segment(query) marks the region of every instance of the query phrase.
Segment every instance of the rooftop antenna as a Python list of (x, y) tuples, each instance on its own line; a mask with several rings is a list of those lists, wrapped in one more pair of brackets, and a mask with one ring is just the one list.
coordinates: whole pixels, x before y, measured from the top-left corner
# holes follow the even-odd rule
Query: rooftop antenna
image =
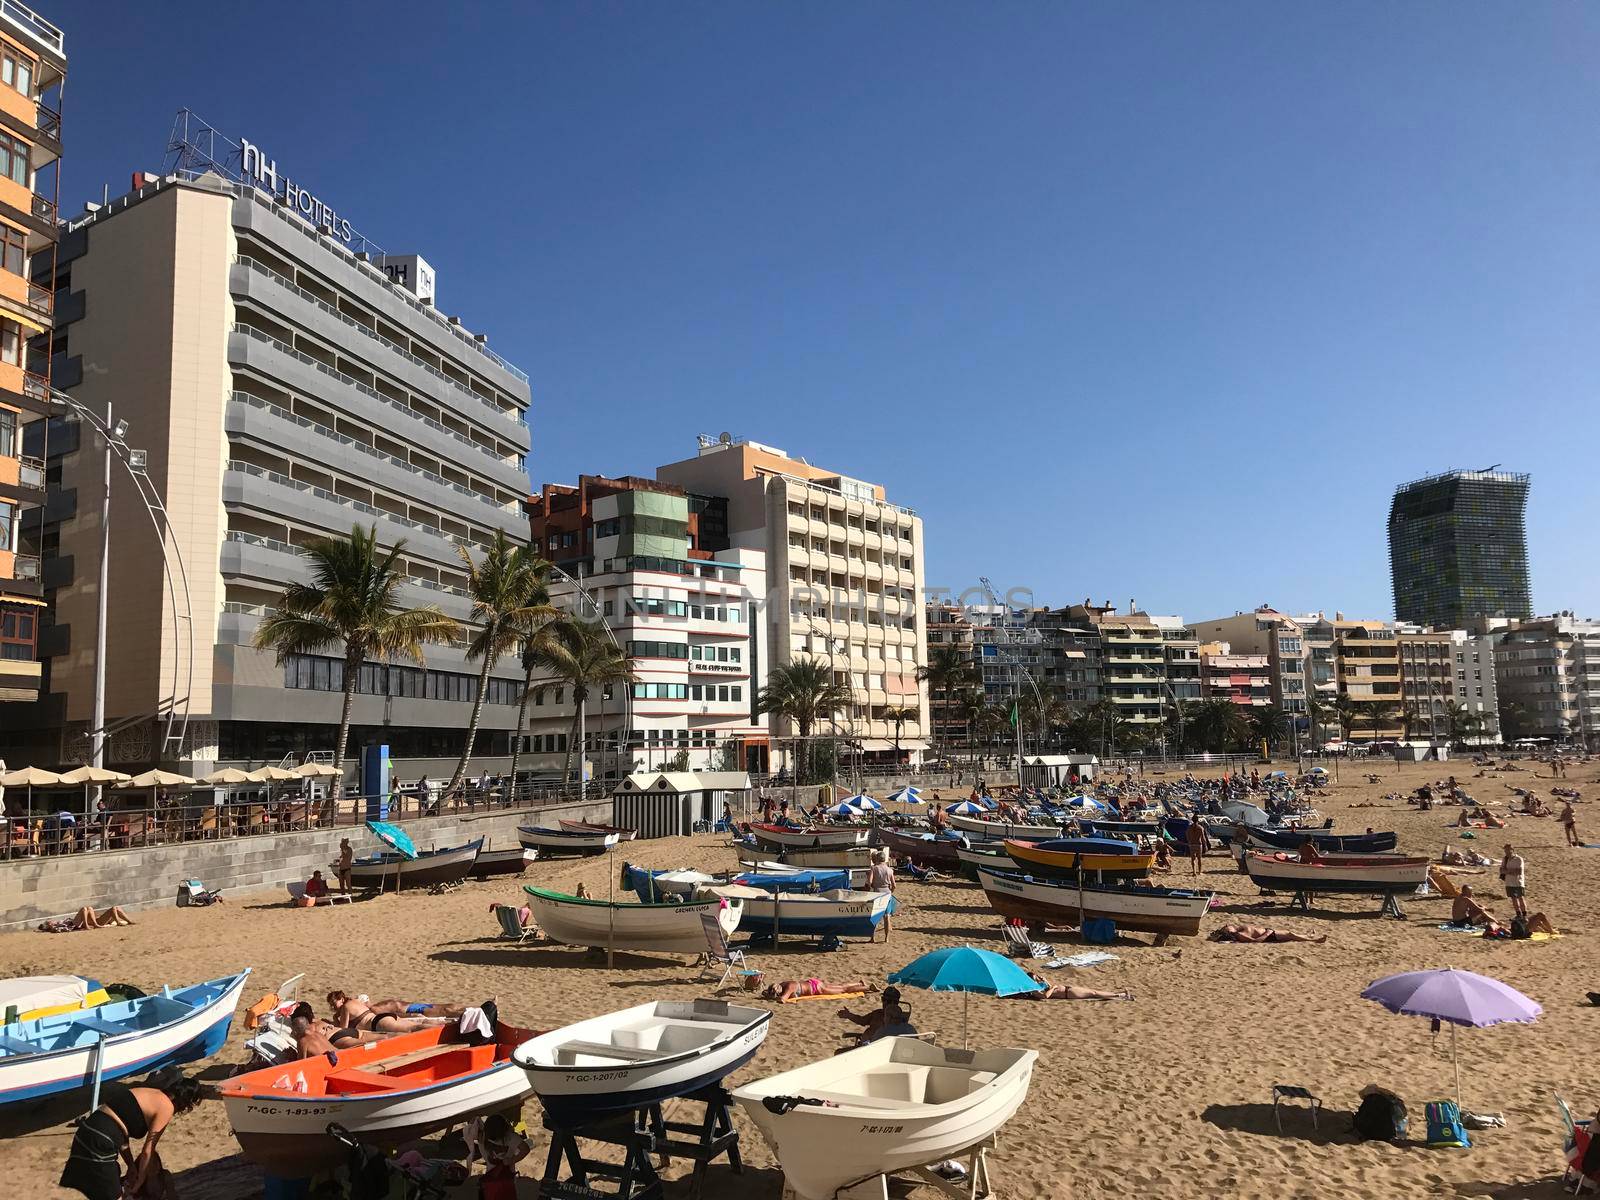
[(728, 431), (723, 431), (718, 436), (718, 443), (722, 445), (731, 445), (733, 440), (731, 435)]

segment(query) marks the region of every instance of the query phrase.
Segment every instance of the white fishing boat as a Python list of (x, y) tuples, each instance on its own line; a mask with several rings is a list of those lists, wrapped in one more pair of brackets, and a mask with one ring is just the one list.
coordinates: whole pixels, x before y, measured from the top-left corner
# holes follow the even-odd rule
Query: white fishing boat
[(718, 1082), (753, 1057), (766, 1037), (771, 1014), (768, 1009), (733, 1005), (717, 1000), (701, 999), (690, 1002), (656, 1001), (582, 1021), (539, 1036), (519, 1046), (511, 1057), (526, 1070), (550, 1120), (560, 1125), (577, 1125), (609, 1113), (629, 1110), (692, 1093)]
[(789, 1188), (804, 1200), (830, 1200), (843, 1189), (897, 1172), (950, 1159), (984, 1143), (1005, 1124), (1026, 1099), (1037, 1052), (1031, 1049), (949, 1050), (913, 1038), (884, 1038), (865, 1046), (736, 1088), (732, 1094), (773, 1150)]
[(997, 841), (1006, 839), (1025, 840), (1039, 840), (1056, 839), (1062, 837), (1062, 824), (1011, 823), (974, 816), (951, 815), (947, 818), (950, 827), (974, 835), (982, 840)]
[(727, 937), (734, 934), (743, 911), (737, 901), (720, 898), (659, 903), (620, 903), (579, 897), (533, 886), (524, 886), (533, 920), (549, 939), (568, 945), (638, 951), (698, 955), (707, 949), (702, 917), (715, 919)]
[(100, 982), (75, 975), (37, 976), (0, 980), (0, 1016), (6, 1024), (90, 1008), (109, 1002), (110, 998)]
[(562, 819), (558, 822), (563, 831), (594, 834), (616, 833), (619, 842), (634, 841), (639, 834), (636, 828)]
[(472, 872), (485, 840), (481, 837), (460, 846), (417, 852), (413, 857), (391, 850), (355, 859), (350, 872), (352, 888), (356, 890), (402, 890), (411, 888), (460, 883)]
[(871, 826), (835, 825), (800, 827), (770, 824), (754, 824), (749, 828), (759, 844), (785, 850), (834, 849), (853, 846), (865, 845), (871, 833)]
[(708, 888), (711, 893), (743, 906), (738, 928), (744, 932), (767, 936), (850, 936), (871, 938), (884, 919), (894, 911), (895, 903), (892, 893), (844, 890), (840, 889), (816, 893), (773, 892), (735, 882), (729, 885)]
[(244, 1158), (273, 1174), (300, 1177), (341, 1164), (349, 1157), (346, 1148), (327, 1133), (330, 1123), (341, 1126), (364, 1145), (390, 1151), (480, 1114), (517, 1108), (533, 1088), (527, 1072), (511, 1060), (513, 1049), (535, 1036), (535, 1032), (496, 1023), (494, 1040), (464, 1041), (451, 1024), (339, 1050), (336, 1063), (321, 1055), (260, 1069), (229, 1079), (218, 1089)]
[(519, 826), (517, 832), (522, 848), (537, 850), (542, 857), (593, 855), (603, 853), (619, 843), (620, 835), (615, 832), (593, 830), (583, 831), (531, 826)]
[(1062, 880), (1041, 878), (978, 866), (978, 879), (992, 908), (1002, 916), (1048, 927), (1080, 926), (1084, 919), (1100, 917), (1111, 919), (1120, 929), (1170, 935), (1197, 936), (1214, 894), (1207, 892), (1132, 885), (1081, 885)]
[(738, 847), (738, 857), (741, 863), (768, 873), (775, 873), (771, 868), (814, 869), (869, 869), (873, 847), (861, 845), (814, 849), (782, 849), (780, 862), (773, 863), (771, 847)]
[(1325, 854), (1316, 862), (1301, 862), (1297, 855), (1283, 852), (1268, 854), (1251, 851), (1245, 856), (1244, 865), (1254, 883), (1265, 891), (1383, 895), (1414, 891), (1427, 879), (1430, 860), (1427, 856)]

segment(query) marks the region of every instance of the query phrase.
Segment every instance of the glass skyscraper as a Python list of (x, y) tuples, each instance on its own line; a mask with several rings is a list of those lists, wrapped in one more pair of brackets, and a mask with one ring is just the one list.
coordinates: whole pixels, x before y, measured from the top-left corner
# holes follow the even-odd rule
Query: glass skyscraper
[(1391, 503), (1388, 530), (1396, 619), (1442, 629), (1461, 628), (1468, 618), (1493, 616), (1521, 618), (1532, 617), (1525, 525), (1529, 475), (1492, 471), (1451, 471), (1398, 486)]

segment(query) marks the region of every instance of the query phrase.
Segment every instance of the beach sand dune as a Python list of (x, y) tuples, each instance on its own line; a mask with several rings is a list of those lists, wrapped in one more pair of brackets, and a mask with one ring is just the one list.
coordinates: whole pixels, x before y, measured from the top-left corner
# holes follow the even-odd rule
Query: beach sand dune
[[(1352, 764), (1319, 807), (1342, 830), (1398, 828), (1403, 849), (1437, 855), (1444, 845), (1472, 846), (1494, 858), (1507, 840), (1527, 855), (1530, 905), (1549, 914), (1565, 936), (1549, 943), (1498, 943), (1438, 930), (1448, 901), (1407, 899), (1407, 921), (1379, 918), (1373, 898), (1326, 899), (1308, 916), (1264, 900), (1221, 854), (1209, 859), (1203, 883), (1220, 897), (1206, 928), (1234, 919), (1330, 936), (1326, 945), (1225, 945), (1180, 938), (1159, 949), (1140, 936), (1112, 947), (1118, 960), (1088, 969), (1046, 971), (1054, 980), (1136, 993), (1135, 1003), (970, 1001), (973, 1044), (1032, 1046), (1041, 1052), (1028, 1104), (1006, 1129), (991, 1169), (998, 1196), (1307, 1197), (1556, 1197), (1562, 1131), (1553, 1095), (1565, 1095), (1581, 1118), (1600, 1104), (1592, 1055), (1600, 1033), (1600, 1012), (1583, 1001), (1600, 983), (1594, 933), (1600, 849), (1567, 849), (1554, 818), (1513, 817), (1507, 831), (1483, 830), (1469, 843), (1447, 826), (1455, 810), (1423, 812), (1380, 798), (1453, 770), (1480, 801), (1505, 804), (1507, 780), (1549, 796), (1549, 774), (1478, 778), (1467, 764), (1381, 765), (1376, 787)], [(248, 1000), (299, 971), (316, 1003), (329, 987), (416, 1000), (473, 1001), (493, 995), (508, 1020), (542, 1029), (655, 998), (691, 998), (706, 991), (684, 958), (619, 955), (614, 969), (576, 949), (498, 944), (488, 904), (520, 898), (518, 886), (504, 882), (470, 885), (448, 896), (394, 895), (335, 909), (288, 910), (275, 893), (235, 894), (220, 908), (146, 912), (136, 928), (52, 936), (29, 932), (0, 936), (0, 976), (71, 971), (152, 988), (254, 967)], [(1452, 965), (1502, 978), (1545, 1005), (1539, 1023), (1461, 1031), (1462, 1086), (1469, 1109), (1504, 1113), (1508, 1126), (1475, 1134), (1470, 1152), (1357, 1142), (1349, 1120), (1363, 1086), (1374, 1082), (1403, 1096), (1420, 1140), (1423, 1103), (1452, 1095), (1448, 1030), (1434, 1037), (1424, 1020), (1393, 1016), (1358, 996), (1367, 982), (1392, 972)], [(771, 977), (876, 978), (930, 949), (961, 942), (1000, 950), (999, 923), (974, 884), (904, 884), (891, 940), (821, 954), (800, 942), (751, 957)], [(178, 1121), (161, 1147), (186, 1200), (238, 1200), (260, 1194), (259, 1181), (241, 1165), (220, 1103), (209, 1103)], [(0, 1116), (7, 1192), (24, 1198), (66, 1196), (53, 1187), (70, 1137), (71, 1104)], [(829, 1053), (842, 1044), (836, 1002), (812, 1001), (779, 1007), (764, 1051), (736, 1079), (776, 1072)], [(707, 1200), (779, 1196), (781, 1179), (760, 1136), (744, 1123), (745, 1177), (718, 1166), (706, 1176)], [(736, 860), (720, 838), (704, 837), (628, 844), (625, 857), (647, 866), (728, 869)], [(618, 858), (534, 864), (525, 880), (604, 897), (615, 883)], [(962, 997), (908, 992), (914, 1023), (950, 1044), (960, 1041)], [(1600, 767), (1571, 767), (1568, 782), (1592, 797), (1578, 807), (1581, 830), (1600, 842)], [(1273, 1083), (1304, 1084), (1324, 1100), (1318, 1130), (1302, 1104), (1286, 1105), (1279, 1134), (1269, 1100)], [(533, 1197), (547, 1144), (536, 1100), (525, 1107), (536, 1150), (524, 1164), (523, 1194)], [(238, 1024), (226, 1051), (203, 1070), (212, 1079), (244, 1058)], [(1496, 913), (1510, 913), (1492, 868), (1476, 881)], [(1065, 954), (1077, 947), (1071, 934), (1050, 935)], [(1187, 883), (1187, 863), (1171, 879)]]

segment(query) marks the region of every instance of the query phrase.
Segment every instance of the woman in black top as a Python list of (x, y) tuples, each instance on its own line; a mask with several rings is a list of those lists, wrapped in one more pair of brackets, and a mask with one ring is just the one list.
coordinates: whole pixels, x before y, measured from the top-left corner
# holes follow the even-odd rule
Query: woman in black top
[[(115, 1081), (101, 1085), (99, 1107), (79, 1123), (59, 1185), (80, 1192), (91, 1200), (119, 1200), (125, 1194), (119, 1159), (128, 1164), (127, 1195), (138, 1194), (151, 1165), (159, 1138), (174, 1116), (195, 1107), (201, 1097), (199, 1085), (182, 1077), (163, 1088), (127, 1086)], [(132, 1139), (145, 1139), (137, 1158), (131, 1152)]]

